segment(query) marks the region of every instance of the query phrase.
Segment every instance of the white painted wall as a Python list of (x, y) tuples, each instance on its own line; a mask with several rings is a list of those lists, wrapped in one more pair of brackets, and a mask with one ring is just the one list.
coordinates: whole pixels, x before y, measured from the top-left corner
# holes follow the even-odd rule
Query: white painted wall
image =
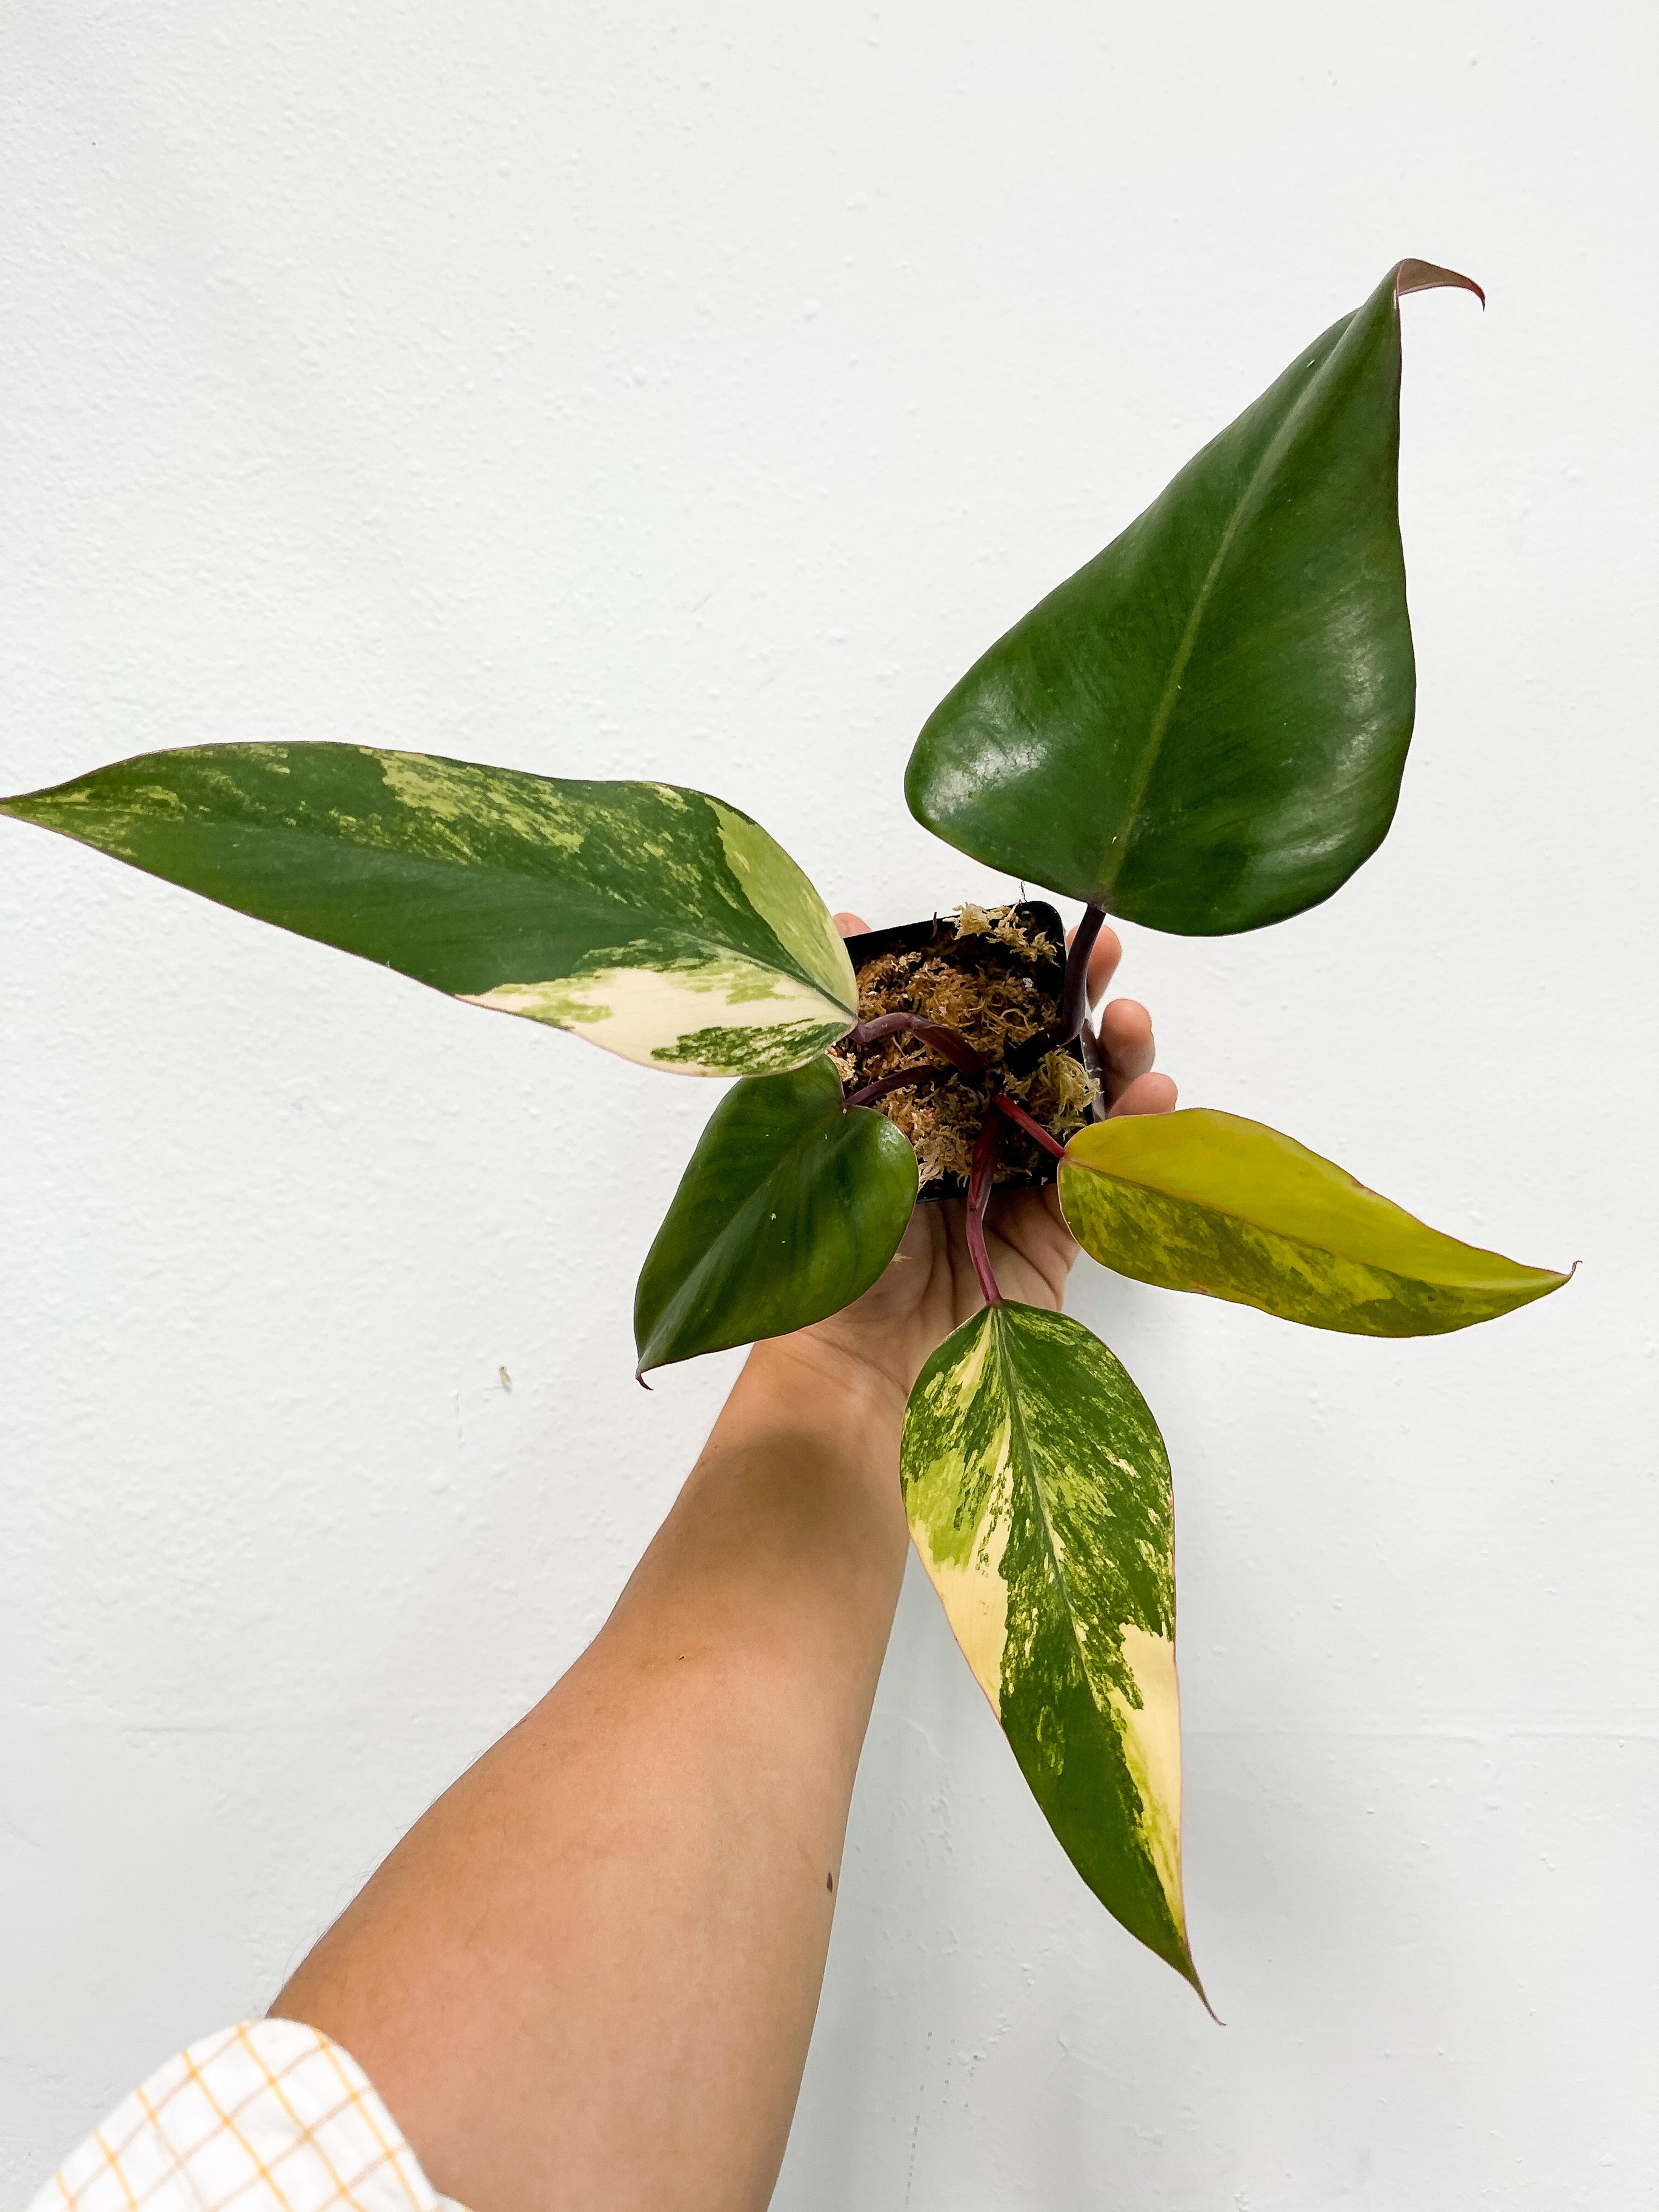
[[(1177, 1473), (1193, 1929), (1224, 2031), (1094, 1907), (1036, 1816), (923, 1583), (908, 1587), (863, 1769), (823, 2011), (778, 2204), (793, 2212), (1639, 2207), (1656, 2196), (1654, 1188), (1653, 15), (1621, 4), (921, 5), (807, 8), (10, 0), (0, 134), (0, 788), (33, 787), (135, 750), (211, 738), (358, 738), (579, 775), (649, 773), (714, 789), (763, 818), (831, 896), (885, 922), (1008, 886), (929, 841), (902, 809), (901, 766), (926, 710), (999, 629), (1128, 520), (1191, 452), (1404, 253), (1471, 270), (1491, 294), (1409, 301), (1403, 497), (1423, 684), (1418, 743), (1392, 841), (1333, 905), (1263, 936), (1208, 945), (1131, 933), (1123, 986), (1148, 998), (1185, 1097), (1274, 1121), (1448, 1229), (1540, 1263), (1585, 1262), (1568, 1293), (1485, 1331), (1401, 1346), (1332, 1339), (1081, 1272), (1074, 1308), (1117, 1346), (1162, 1418)], [(582, 1647), (668, 1504), (732, 1370), (726, 1358), (632, 1386), (631, 1279), (715, 1087), (647, 1075), (530, 1025), (497, 1021), (0, 822), (1, 1893), (0, 2179), (19, 2199), (111, 2100), (181, 2041), (258, 2007), (407, 1823)]]

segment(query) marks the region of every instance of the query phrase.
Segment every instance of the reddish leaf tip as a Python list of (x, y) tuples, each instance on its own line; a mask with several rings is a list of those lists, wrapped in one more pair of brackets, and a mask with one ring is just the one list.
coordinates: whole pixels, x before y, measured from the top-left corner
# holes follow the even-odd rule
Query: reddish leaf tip
[(1436, 289), (1463, 289), (1478, 297), (1484, 309), (1486, 302), (1483, 287), (1468, 276), (1449, 268), (1408, 258), (1396, 265), (1395, 290), (1396, 301), (1409, 293)]

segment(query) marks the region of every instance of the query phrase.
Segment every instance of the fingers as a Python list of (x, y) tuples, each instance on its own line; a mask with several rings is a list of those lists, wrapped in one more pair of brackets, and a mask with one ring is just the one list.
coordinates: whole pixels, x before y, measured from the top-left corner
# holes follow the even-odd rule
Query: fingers
[[(1105, 992), (1121, 959), (1122, 949), (1119, 937), (1109, 923), (1103, 923), (1091, 951), (1088, 966), (1087, 984), (1089, 1003), (1092, 1006)], [(1066, 933), (1066, 943), (1069, 947), (1076, 934), (1076, 929)]]
[(1177, 1093), (1173, 1081), (1166, 1075), (1154, 1074), (1155, 1045), (1150, 1016), (1142, 1004), (1121, 999), (1103, 1008), (1097, 1030), (1108, 1103), (1112, 1113), (1157, 1113), (1172, 1110)]
[(1103, 1009), (1096, 1027), (1102, 1059), (1107, 1071), (1109, 1096), (1113, 1101), (1126, 1085), (1152, 1070), (1155, 1060), (1155, 1047), (1150, 1016), (1144, 1006), (1133, 1000), (1118, 999)]
[(1179, 1094), (1174, 1080), (1164, 1073), (1147, 1073), (1127, 1084), (1109, 1108), (1108, 1119), (1133, 1115), (1158, 1115), (1173, 1111)]
[(832, 918), (838, 930), (843, 938), (868, 933), (870, 925), (860, 916), (849, 912), (837, 912)]
[(1088, 998), (1091, 1006), (1097, 1002), (1108, 988), (1121, 959), (1122, 949), (1120, 939), (1109, 924), (1103, 923), (1091, 953), (1088, 967)]

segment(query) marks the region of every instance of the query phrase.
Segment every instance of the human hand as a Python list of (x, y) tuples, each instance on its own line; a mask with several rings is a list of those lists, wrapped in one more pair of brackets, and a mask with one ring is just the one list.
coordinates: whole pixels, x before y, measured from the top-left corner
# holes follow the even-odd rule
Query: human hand
[[(924, 1363), (945, 1337), (978, 1310), (984, 1301), (966, 1243), (966, 1202), (959, 1200), (917, 1206), (894, 1260), (878, 1282), (849, 1308), (778, 1343), (795, 1356), (846, 1370), (848, 1364), (896, 1394), (901, 1407)], [(1041, 1188), (1006, 1191), (993, 1196), (987, 1219), (987, 1244), (999, 1285), (1008, 1298), (1057, 1310), (1079, 1249), (1064, 1221), (1054, 1184)], [(1153, 1070), (1155, 1049), (1150, 1016), (1139, 1002), (1121, 998), (1106, 1005), (1093, 1024), (1110, 1115), (1168, 1113), (1176, 1104), (1176, 1087), (1169, 1076)], [(1089, 960), (1088, 982), (1091, 1005), (1103, 995), (1121, 958), (1121, 943), (1109, 924), (1103, 927)], [(862, 933), (869, 926), (853, 914), (835, 916), (843, 937)]]

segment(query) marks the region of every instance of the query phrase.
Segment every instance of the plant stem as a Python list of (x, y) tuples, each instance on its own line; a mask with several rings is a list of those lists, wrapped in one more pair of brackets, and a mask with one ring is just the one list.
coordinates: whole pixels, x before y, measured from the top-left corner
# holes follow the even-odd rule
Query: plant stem
[(931, 1085), (951, 1079), (955, 1072), (952, 1068), (934, 1064), (902, 1068), (872, 1081), (845, 1097), (843, 1103), (848, 1107), (867, 1105), (877, 1098), (902, 1087)]
[(975, 1142), (970, 1163), (966, 1231), (967, 1245), (987, 1305), (1002, 1303), (985, 1241), (984, 1221), (992, 1191), (1002, 1141), (1002, 1121), (997, 1114), (988, 1112)]
[(1088, 1006), (1087, 979), (1090, 956), (1105, 919), (1104, 907), (1091, 904), (1077, 927), (1066, 956), (1059, 1012), (1053, 1021), (1006, 1055), (1006, 1064), (1012, 1073), (1022, 1076), (1030, 1073), (1049, 1050), (1066, 1045), (1079, 1036), (1085, 1027)]
[(1024, 1109), (1004, 1093), (999, 1093), (992, 1099), (993, 1107), (1012, 1121), (1029, 1136), (1057, 1158), (1064, 1158), (1066, 1150), (1066, 1146), (1042, 1126)]
[(1077, 927), (1068, 951), (1059, 1023), (1060, 1032), (1054, 1042), (1066, 1044), (1077, 1037), (1084, 1026), (1088, 1009), (1087, 978), (1090, 957), (1105, 918), (1104, 906), (1091, 903)]
[(987, 1064), (982, 1056), (954, 1030), (907, 1012), (895, 1012), (855, 1025), (848, 1034), (848, 1042), (860, 1048), (893, 1035), (912, 1033), (966, 1074), (977, 1075), (983, 1072)]

